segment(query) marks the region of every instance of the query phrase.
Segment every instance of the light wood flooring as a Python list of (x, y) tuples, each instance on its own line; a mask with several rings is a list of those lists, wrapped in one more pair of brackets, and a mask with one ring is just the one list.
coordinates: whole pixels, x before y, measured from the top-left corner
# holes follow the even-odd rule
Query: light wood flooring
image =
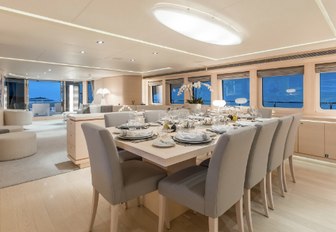
[[(90, 168), (76, 171), (35, 181), (11, 187), (0, 189), (0, 232), (50, 232), (54, 231), (65, 232), (81, 232), (88, 231), (92, 193), (90, 175)], [(252, 217), (255, 231), (266, 232), (336, 232), (336, 164), (322, 162), (299, 157), (294, 158), (297, 177), (297, 184), (288, 181), (289, 190), (285, 198), (280, 197), (278, 189), (274, 186), (275, 210), (270, 212), (270, 219), (257, 212), (262, 212), (258, 191), (253, 191)], [(157, 230), (158, 218), (145, 208), (137, 206), (131, 202), (129, 210), (120, 209), (119, 231), (124, 232), (153, 232)], [(189, 211), (172, 222), (171, 232), (185, 231), (200, 232), (207, 231), (207, 217)], [(100, 197), (97, 215), (93, 231), (98, 232), (109, 231), (109, 205), (104, 199)], [(237, 231), (234, 209), (220, 217), (219, 224), (219, 231)]]

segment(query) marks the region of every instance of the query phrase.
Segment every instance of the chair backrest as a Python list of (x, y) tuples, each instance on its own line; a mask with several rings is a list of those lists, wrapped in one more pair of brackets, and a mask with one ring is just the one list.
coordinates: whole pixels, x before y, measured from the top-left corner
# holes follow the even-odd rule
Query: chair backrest
[(272, 142), (269, 155), (268, 162), (267, 170), (268, 172), (273, 171), (273, 170), (281, 165), (283, 160), (284, 150), (287, 137), (291, 123), (293, 119), (293, 116), (287, 116), (279, 119), (279, 123), (275, 132)]
[(157, 122), (162, 117), (166, 115), (167, 114), (165, 110), (146, 110), (145, 113), (144, 112), (146, 122)]
[(134, 112), (132, 111), (125, 111), (123, 112), (115, 112), (109, 113), (104, 115), (105, 125), (105, 127), (113, 127), (121, 125), (128, 122), (130, 119), (134, 118)]
[(123, 180), (122, 173), (120, 165), (118, 153), (111, 134), (108, 130), (97, 125), (89, 123), (83, 123), (81, 126), (83, 130), (87, 145), (88, 149), (91, 168), (92, 184), (95, 189), (108, 201), (113, 204), (120, 203), (121, 195), (123, 187)]
[(240, 199), (243, 194), (246, 166), (252, 142), (256, 131), (256, 127), (247, 127), (230, 131), (220, 136), (209, 164), (205, 187), (205, 212), (207, 216), (213, 217), (217, 217), (221, 215)]
[(267, 166), (269, 153), (273, 137), (278, 124), (278, 119), (271, 119), (269, 120), (255, 125), (257, 129), (256, 134), (253, 141), (248, 160), (245, 181), (245, 188), (250, 189), (261, 181), (266, 175)]
[(290, 127), (287, 138), (285, 148), (284, 156), (284, 160), (293, 155), (296, 138), (298, 130), (298, 127), (300, 123), (300, 120), (302, 116), (302, 114), (298, 113), (300, 114), (294, 114), (293, 116), (293, 120)]
[(272, 116), (272, 109), (268, 109), (264, 108), (266, 109), (258, 109), (258, 117), (265, 118), (271, 118)]

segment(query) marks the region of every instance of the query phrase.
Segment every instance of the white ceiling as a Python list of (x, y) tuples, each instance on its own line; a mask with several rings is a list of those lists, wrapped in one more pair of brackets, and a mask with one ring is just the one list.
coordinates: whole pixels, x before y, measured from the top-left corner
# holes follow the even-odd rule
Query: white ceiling
[[(5, 75), (9, 74), (29, 78), (71, 80), (79, 80), (94, 79), (111, 76), (130, 75), (149, 75), (174, 72), (240, 61), (317, 49), (336, 47), (336, 0), (330, 0), (196, 0), (192, 1), (178, 0), (170, 0), (164, 1), (184, 5), (202, 10), (221, 18), (227, 19), (234, 25), (239, 28), (243, 36), (243, 41), (241, 45), (227, 46), (212, 45), (190, 39), (171, 30), (160, 24), (154, 17), (151, 11), (154, 5), (161, 1), (153, 0), (143, 0), (139, 1), (129, 0), (118, 1), (114, 0), (59, 0), (55, 1), (37, 0), (0, 0), (0, 69)], [(104, 45), (97, 45), (96, 40), (104, 40)], [(83, 49), (86, 54), (80, 54)], [(152, 52), (159, 52), (155, 56)]]

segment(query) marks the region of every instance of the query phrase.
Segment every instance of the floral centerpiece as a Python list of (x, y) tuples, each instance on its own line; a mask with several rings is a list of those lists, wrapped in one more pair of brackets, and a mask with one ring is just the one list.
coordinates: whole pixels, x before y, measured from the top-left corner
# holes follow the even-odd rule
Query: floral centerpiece
[(214, 92), (213, 91), (210, 84), (204, 83), (203, 83), (199, 81), (198, 82), (190, 83), (186, 85), (184, 83), (180, 88), (177, 95), (179, 96), (184, 92), (188, 92), (189, 96), (189, 99), (186, 101), (190, 104), (203, 104), (203, 100), (202, 97), (200, 97), (194, 96), (194, 93), (193, 88), (195, 88), (200, 89), (202, 85), (208, 88), (210, 92)]

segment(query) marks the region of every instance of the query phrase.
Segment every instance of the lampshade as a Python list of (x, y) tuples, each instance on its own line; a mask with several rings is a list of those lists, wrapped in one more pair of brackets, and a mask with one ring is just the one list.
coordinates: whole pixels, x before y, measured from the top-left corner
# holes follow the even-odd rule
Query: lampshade
[(247, 99), (245, 98), (236, 98), (235, 101), (235, 103), (240, 105), (245, 104), (247, 103)]
[(226, 105), (226, 101), (224, 100), (215, 100), (211, 103), (215, 106), (218, 107), (224, 107)]
[(153, 13), (157, 20), (164, 25), (173, 30), (190, 38), (204, 42), (212, 44), (221, 45), (231, 45), (240, 44), (242, 40), (239, 35), (237, 30), (234, 26), (220, 18), (203, 11), (186, 6), (176, 4), (168, 3), (157, 3), (153, 9)]
[(109, 89), (105, 88), (99, 88), (96, 92), (96, 94), (99, 94), (103, 96), (103, 98), (106, 94), (110, 94), (110, 93)]

